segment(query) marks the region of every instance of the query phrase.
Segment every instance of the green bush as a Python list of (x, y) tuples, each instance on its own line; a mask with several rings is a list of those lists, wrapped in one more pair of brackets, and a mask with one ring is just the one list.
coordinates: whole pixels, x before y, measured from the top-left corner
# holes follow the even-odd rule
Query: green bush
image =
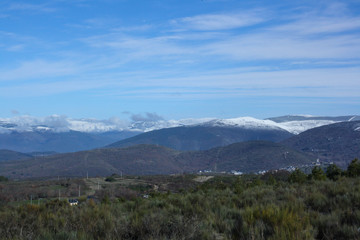
[(301, 212), (297, 212), (290, 208), (285, 206), (265, 205), (267, 206), (259, 206), (252, 208), (246, 208), (242, 216), (242, 226), (235, 227), (240, 230), (232, 233), (239, 233), (234, 235), (235, 238), (244, 239), (310, 239), (313, 237), (314, 231), (310, 223), (309, 216)]
[(339, 179), (343, 172), (337, 165), (333, 164), (331, 164), (331, 165), (327, 167), (326, 174), (327, 178), (332, 179), (330, 180), (337, 181)]
[(294, 169), (296, 170), (292, 172), (288, 178), (288, 181), (292, 183), (301, 183), (301, 184), (306, 182), (307, 179), (307, 175), (299, 169), (297, 168), (298, 169)]
[(347, 176), (352, 177), (356, 177), (360, 176), (360, 163), (358, 159), (357, 158), (353, 160), (352, 161), (348, 166), (347, 171), (347, 173), (346, 171)]

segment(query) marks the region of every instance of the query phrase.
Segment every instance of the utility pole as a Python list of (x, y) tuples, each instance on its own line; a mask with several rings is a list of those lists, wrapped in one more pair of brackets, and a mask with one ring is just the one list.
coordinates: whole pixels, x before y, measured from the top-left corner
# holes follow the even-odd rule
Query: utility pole
[(79, 198), (80, 196), (80, 184), (79, 186)]
[(88, 178), (88, 170), (87, 172), (87, 180)]

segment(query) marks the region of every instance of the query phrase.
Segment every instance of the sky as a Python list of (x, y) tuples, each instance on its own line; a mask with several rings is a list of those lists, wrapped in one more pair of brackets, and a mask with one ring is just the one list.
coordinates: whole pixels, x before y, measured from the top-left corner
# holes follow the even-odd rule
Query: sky
[(129, 118), (136, 116), (154, 116), (159, 119), (176, 119), (210, 117), (225, 118), (245, 116), (264, 118), (290, 114), (306, 114), (322, 116), (351, 115), (360, 114), (360, 1), (314, 1), (200, 0), (72, 0), (34, 1), (1, 0), (0, 8), (0, 117), (63, 115), (75, 118), (107, 119), (112, 117)]

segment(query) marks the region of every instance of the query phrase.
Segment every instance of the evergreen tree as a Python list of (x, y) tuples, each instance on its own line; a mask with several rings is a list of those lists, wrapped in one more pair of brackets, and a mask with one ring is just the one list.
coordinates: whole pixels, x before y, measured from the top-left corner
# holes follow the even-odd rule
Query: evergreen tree
[(347, 176), (351, 177), (355, 177), (360, 176), (360, 163), (358, 159), (356, 158), (348, 165), (347, 172)]
[(289, 182), (294, 183), (304, 183), (306, 181), (307, 177), (307, 175), (299, 169), (298, 168), (293, 172), (291, 173), (288, 179)]
[(310, 179), (317, 180), (317, 181), (326, 180), (326, 176), (323, 170), (323, 169), (318, 166), (315, 166), (312, 170), (312, 172), (310, 176), (309, 175)]
[(339, 179), (343, 171), (336, 165), (334, 164), (332, 164), (327, 168), (326, 173), (327, 178), (331, 179), (331, 180), (335, 181)]

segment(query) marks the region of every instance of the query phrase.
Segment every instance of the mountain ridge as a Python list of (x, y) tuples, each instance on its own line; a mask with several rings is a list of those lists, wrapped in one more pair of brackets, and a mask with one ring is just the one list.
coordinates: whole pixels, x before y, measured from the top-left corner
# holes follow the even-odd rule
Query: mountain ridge
[(155, 144), (178, 150), (186, 151), (193, 150), (204, 150), (219, 146), (223, 146), (238, 142), (241, 142), (253, 140), (264, 140), (276, 142), (289, 138), (292, 134), (282, 129), (253, 128), (209, 126), (187, 126), (183, 127), (179, 127), (156, 130), (140, 134), (136, 136), (119, 141), (106, 146), (106, 148), (113, 148), (126, 147), (141, 144)]

